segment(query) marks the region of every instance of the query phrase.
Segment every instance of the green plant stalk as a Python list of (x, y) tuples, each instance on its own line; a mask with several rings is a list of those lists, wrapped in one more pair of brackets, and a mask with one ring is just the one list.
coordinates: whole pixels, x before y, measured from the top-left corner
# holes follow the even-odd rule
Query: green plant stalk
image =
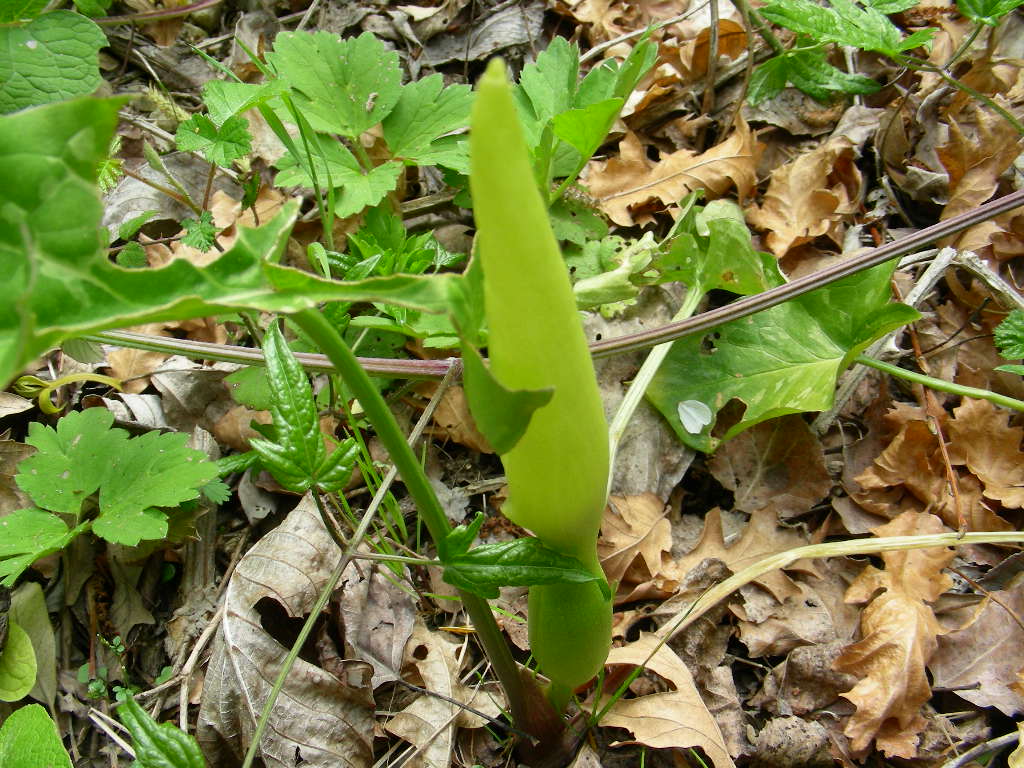
[(578, 559), (601, 581), (582, 584), (556, 584), (530, 587), (529, 628), (531, 651), (552, 683), (548, 696), (557, 709), (563, 709), (574, 688), (590, 680), (602, 667), (610, 646), (611, 600), (597, 557), (596, 541), (608, 492), (608, 430), (592, 364), (565, 266), (550, 226), (545, 199), (538, 189), (503, 63), (496, 58), (480, 81), (472, 111), (470, 136), (471, 184), (477, 228), (477, 247), (482, 266), (491, 375), (507, 390), (554, 390), (550, 402), (535, 411), (519, 441), (500, 455), (509, 481), (509, 497), (503, 508), (504, 515), (530, 530), (549, 547)]
[(1019, 411), (1024, 412), (1024, 401), (996, 393), (988, 390), (965, 386), (904, 369), (898, 366), (871, 358), (862, 354), (855, 358), (855, 362), (882, 371), (891, 375), (914, 383), (921, 384), (932, 389), (971, 398), (987, 400), (995, 404)]
[(740, 11), (742, 17), (755, 28), (762, 38), (771, 48), (775, 55), (779, 55), (786, 52), (785, 48), (772, 31), (769, 24), (765, 20), (756, 10), (752, 8), (747, 0), (732, 0), (733, 5)]
[[(445, 537), (451, 528), (431, 485), (386, 403), (339, 334), (319, 313), (313, 310), (305, 310), (292, 316), (292, 320), (324, 351), (361, 405), (416, 504), (421, 516), (443, 559)], [(519, 727), (530, 722), (530, 707), (519, 672), (486, 600), (465, 592), (460, 592), (463, 603), (474, 625), (478, 637), (507, 696), (514, 720)]]

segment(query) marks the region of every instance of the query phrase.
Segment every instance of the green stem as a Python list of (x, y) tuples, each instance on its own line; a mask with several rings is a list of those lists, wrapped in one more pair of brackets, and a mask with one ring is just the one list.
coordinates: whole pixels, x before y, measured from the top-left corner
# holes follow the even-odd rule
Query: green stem
[(977, 23), (971, 32), (949, 59), (945, 63), (943, 68), (948, 70), (963, 54), (967, 52), (982, 30), (985, 25)]
[[(398, 471), (410, 495), (413, 499), (442, 559), (445, 555), (445, 538), (451, 527), (428, 479), (386, 403), (339, 334), (319, 313), (313, 310), (302, 310), (291, 317), (295, 323), (316, 342), (333, 364), (359, 402)], [(529, 721), (528, 703), (518, 669), (486, 600), (460, 590), (460, 596), (474, 626), (476, 633), (507, 696), (516, 724), (521, 726)]]
[(750, 6), (747, 0), (732, 0), (733, 4), (740, 12), (742, 16), (750, 22), (776, 55), (781, 54), (785, 52), (785, 48), (771, 30), (770, 26), (758, 12)]
[(971, 398), (987, 400), (998, 405), (1024, 412), (1024, 401), (996, 393), (988, 390), (965, 386), (904, 369), (898, 366), (877, 360), (860, 354), (856, 359), (857, 363), (879, 370), (899, 378), (926, 386), (932, 389)]

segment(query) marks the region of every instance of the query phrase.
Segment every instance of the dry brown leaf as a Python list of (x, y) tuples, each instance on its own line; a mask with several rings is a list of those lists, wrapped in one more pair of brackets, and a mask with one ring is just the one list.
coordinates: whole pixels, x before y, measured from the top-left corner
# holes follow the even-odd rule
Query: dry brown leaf
[(435, 436), (445, 440), (450, 440), (482, 453), (493, 454), (494, 451), (483, 434), (479, 430), (471, 414), (464, 390), (459, 386), (452, 386), (446, 389), (434, 413), (433, 419), (436, 426)]
[(630, 595), (633, 586), (646, 584), (662, 574), (665, 553), (672, 551), (672, 527), (666, 517), (666, 509), (661, 499), (649, 493), (637, 496), (611, 497), (603, 518), (597, 554), (609, 583), (619, 583), (616, 604), (633, 599)]
[[(679, 55), (683, 77), (688, 82), (693, 82), (706, 75), (708, 67), (711, 27), (709, 26), (701, 30), (694, 39), (689, 41), (680, 47)], [(719, 38), (718, 43), (719, 56), (724, 56), (735, 59), (747, 49), (747, 36), (743, 25), (731, 19), (721, 19), (718, 23)]]
[[(854, 603), (870, 602), (861, 616), (861, 640), (847, 647), (835, 663), (836, 670), (856, 675), (861, 679), (853, 689), (842, 695), (858, 707), (843, 732), (850, 738), (852, 751), (863, 752), (875, 740), (878, 749), (893, 757), (914, 758), (917, 753), (918, 736), (927, 724), (919, 708), (932, 697), (925, 669), (937, 646), (937, 638), (943, 631), (930, 606), (953, 582), (942, 571), (954, 557), (954, 551), (945, 547), (882, 553), (885, 571), (868, 565), (847, 592), (846, 601)], [(942, 533), (948, 530), (937, 516), (907, 511), (896, 519), (874, 530), (879, 537)], [(879, 590), (883, 590), (877, 597), (871, 598)]]
[(954, 418), (948, 426), (950, 458), (953, 463), (966, 465), (982, 482), (985, 496), (999, 501), (1007, 508), (1024, 508), (1024, 454), (1021, 450), (1021, 444), (1024, 439), (1024, 428), (1008, 426), (1010, 414), (987, 401), (964, 398), (962, 404), (954, 410)]
[(606, 161), (591, 161), (587, 186), (601, 209), (617, 224), (627, 226), (639, 223), (649, 217), (652, 201), (656, 211), (673, 207), (692, 190), (704, 189), (708, 199), (715, 199), (734, 189), (741, 200), (750, 194), (756, 184), (755, 173), (760, 146), (748, 125), (740, 118), (735, 131), (723, 142), (700, 155), (686, 148), (666, 155), (656, 162), (649, 159), (638, 137), (629, 131), (620, 144), (620, 156)]
[[(239, 562), (229, 581), (225, 595), (224, 616), (204, 685), (197, 735), (211, 765), (228, 764), (218, 758), (226, 750), (238, 757), (247, 749), (255, 723), (288, 651), (266, 630), (261, 610), (271, 606), (293, 618), (305, 617), (342, 555), (333, 539), (329, 536), (310, 496), (306, 496), (280, 526), (263, 537)], [(334, 675), (299, 657), (287, 677), (260, 745), (265, 764), (283, 767), (308, 766), (363, 768), (372, 762), (374, 710), (370, 663), (359, 660), (336, 661)]]
[(709, 470), (724, 487), (734, 492), (734, 508), (749, 513), (772, 503), (781, 519), (786, 519), (805, 514), (830, 491), (832, 481), (826, 469), (823, 449), (817, 437), (799, 415), (788, 415), (759, 424), (725, 443), (717, 450), (709, 463)]
[[(387, 730), (417, 747), (416, 755), (401, 764), (414, 768), (432, 766), (447, 766), (452, 764), (452, 753), (457, 727), (478, 728), (488, 723), (485, 719), (443, 699), (427, 695), (421, 695), (384, 725)], [(406, 648), (405, 661), (408, 666), (417, 669), (422, 687), (494, 717), (501, 715), (501, 707), (495, 689), (464, 685), (460, 678), (459, 646), (452, 643), (440, 633), (430, 631), (418, 618)]]
[(1007, 716), (1014, 717), (1024, 712), (1024, 692), (1013, 687), (1020, 671), (1024, 669), (1024, 628), (1020, 623), (1024, 614), (1024, 584), (1011, 589), (993, 593), (1000, 601), (988, 598), (973, 622), (965, 628), (939, 638), (939, 646), (928, 666), (934, 675), (934, 685), (953, 688), (958, 696), (981, 707), (996, 707)]
[[(652, 634), (642, 633), (639, 640), (626, 646), (612, 649), (606, 664), (643, 665), (672, 684), (675, 690), (616, 701), (602, 720), (601, 725), (625, 728), (633, 734), (635, 739), (614, 744), (640, 743), (658, 749), (701, 747), (717, 768), (728, 768), (734, 765), (728, 751), (721, 730), (701, 698), (689, 669), (665, 644), (656, 649), (660, 640)], [(647, 660), (653, 651), (653, 658)]]
[[(994, 113), (979, 109), (975, 113), (975, 137), (968, 137), (958, 122), (949, 120), (949, 143), (936, 149), (938, 156), (949, 176), (948, 200), (940, 219), (947, 219), (976, 208), (990, 199), (997, 191), (999, 178), (1020, 154), (1024, 144), (1024, 140), (1009, 123)], [(939, 245), (958, 245), (964, 238), (977, 242), (977, 234), (968, 229), (965, 233), (948, 238)]]
[[(730, 546), (726, 546), (722, 525), (720, 509), (714, 508), (707, 513), (704, 528), (697, 546), (675, 564), (674, 573), (680, 582), (695, 567), (708, 559), (720, 560), (734, 573), (770, 555), (808, 544), (807, 538), (795, 530), (780, 527), (773, 507), (769, 506), (753, 512), (741, 537)], [(777, 601), (782, 602), (788, 597), (799, 595), (799, 590), (789, 578), (779, 569), (758, 578), (753, 582), (767, 589)], [(812, 564), (799, 561), (787, 568), (818, 575)]]
[(765, 243), (778, 259), (784, 257), (792, 248), (826, 235), (837, 243), (842, 243), (843, 219), (856, 210), (861, 192), (862, 176), (855, 163), (857, 153), (854, 144), (844, 136), (827, 141), (817, 148), (772, 171), (768, 189), (760, 206), (751, 206), (746, 211), (746, 218), (751, 225), (767, 232)]

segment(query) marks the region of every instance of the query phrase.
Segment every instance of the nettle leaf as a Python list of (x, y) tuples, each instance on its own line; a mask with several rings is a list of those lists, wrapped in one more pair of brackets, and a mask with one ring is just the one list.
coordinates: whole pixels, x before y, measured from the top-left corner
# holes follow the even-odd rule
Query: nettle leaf
[(340, 134), (354, 139), (383, 120), (398, 102), (401, 92), (401, 72), (397, 52), (387, 50), (382, 42), (368, 31), (356, 38), (342, 39), (326, 31), (314, 33), (300, 32), (278, 34), (274, 42), (274, 51), (265, 57), (280, 77), (292, 90), (296, 106), (315, 130)]
[(183, 219), (181, 223), (186, 233), (181, 239), (181, 243), (206, 253), (213, 247), (217, 232), (211, 211), (203, 210), (198, 219), (191, 217)]
[(342, 488), (349, 481), (358, 450), (354, 440), (350, 437), (328, 455), (320, 429), (317, 409), (308, 377), (288, 346), (276, 323), (267, 330), (263, 346), (271, 395), (271, 409), (276, 436), (275, 440), (251, 439), (251, 446), (281, 485), (299, 494), (315, 486), (328, 493)]
[(863, 7), (850, 0), (831, 0), (831, 8), (821, 6), (811, 0), (771, 0), (760, 12), (772, 22), (801, 34), (806, 34), (819, 43), (830, 43), (883, 53), (894, 58), (900, 53), (928, 43), (935, 30), (922, 30), (906, 38), (886, 15), (874, 7)]
[(995, 343), (1001, 356), (1006, 359), (1011, 360), (1024, 358), (1024, 311), (1015, 308), (994, 330)]
[[(183, 434), (164, 434), (153, 431), (132, 439), (123, 429), (112, 429), (113, 414), (101, 407), (79, 412), (72, 412), (59, 420), (57, 430), (34, 421), (25, 442), (37, 448), (37, 452), (20, 463), (15, 481), (41, 507), (79, 517), (83, 499), (99, 491), (99, 514), (92, 526), (94, 532), (109, 541), (134, 546), (140, 541), (164, 538), (167, 532), (166, 514), (151, 507), (174, 507), (199, 495), (199, 489), (217, 476), (217, 467), (200, 452), (187, 447), (188, 436)], [(59, 539), (60, 530), (50, 521), (47, 541), (50, 546)]]
[[(337, 217), (350, 216), (378, 203), (395, 188), (403, 166), (398, 161), (388, 161), (365, 172), (350, 151), (338, 141), (328, 136), (318, 134), (311, 137), (310, 150), (318, 183), (323, 190), (329, 187), (335, 188), (334, 212)], [(289, 186), (298, 185), (313, 188), (313, 180), (308, 166), (309, 157), (295, 157), (290, 153), (283, 156), (275, 165), (280, 170), (275, 179), (276, 186)]]
[(234, 160), (242, 158), (251, 151), (251, 137), (247, 130), (248, 122), (243, 118), (236, 116), (229, 117), (218, 127), (207, 115), (195, 114), (188, 120), (179, 124), (175, 137), (178, 150), (187, 151), (200, 151), (208, 162), (227, 168), (231, 166)]
[(814, 48), (787, 52), (760, 65), (753, 73), (748, 94), (753, 105), (774, 97), (789, 83), (818, 101), (827, 102), (837, 93), (868, 94), (877, 92), (882, 86), (871, 78), (841, 71), (828, 62), (823, 48)]
[(35, 656), (29, 636), (17, 623), (9, 619), (8, 621), (6, 642), (0, 650), (0, 701), (12, 702), (21, 699), (31, 691), (35, 683), (37, 669)]
[(47, 766), (47, 768), (72, 768), (71, 759), (64, 747), (56, 726), (43, 707), (38, 704), (32, 704), (17, 709), (8, 716), (0, 728), (0, 765), (16, 767), (21, 766)]
[[(711, 334), (686, 338), (676, 341), (647, 391), (648, 399), (659, 409), (684, 443), (704, 452), (711, 452), (719, 443), (764, 420), (790, 413), (827, 410), (832, 405), (836, 378), (866, 346), (889, 331), (918, 318), (919, 314), (907, 305), (890, 303), (890, 279), (895, 264), (886, 264), (842, 280), (746, 318), (724, 324)], [(680, 420), (679, 404), (688, 401), (702, 402), (717, 416), (697, 433), (690, 433)], [(711, 434), (721, 410), (733, 399), (745, 408), (740, 418), (719, 438)]]
[(117, 709), (117, 715), (128, 729), (132, 737), (133, 747), (138, 765), (142, 768), (205, 768), (206, 764), (196, 740), (191, 736), (170, 723), (159, 724), (129, 695)]
[(0, 49), (5, 53), (0, 59), (0, 113), (8, 113), (28, 107), (72, 98), (92, 93), (101, 83), (97, 59), (98, 50), (107, 45), (106, 37), (95, 23), (80, 14), (64, 10), (45, 13), (24, 26), (0, 26)]
[(38, 509), (19, 509), (0, 519), (0, 585), (11, 587), (24, 570), (41, 557), (60, 551), (74, 538), (86, 528), (88, 524), (83, 524), (71, 530), (57, 515)]
[(975, 23), (980, 23), (992, 26), (997, 26), (1002, 18), (1016, 8), (1024, 4), (1024, 0), (957, 0), (957, 9), (965, 16)]
[(461, 554), (453, 554), (444, 562), (443, 579), (451, 585), (488, 599), (497, 598), (501, 586), (526, 586), (596, 582), (608, 591), (607, 582), (590, 571), (577, 559), (551, 549), (535, 538), (521, 538), (510, 541), (480, 546)]
[(473, 97), (471, 89), (465, 85), (452, 85), (445, 88), (441, 74), (435, 74), (420, 80), (409, 83), (401, 89), (401, 94), (392, 111), (383, 119), (382, 126), (384, 137), (393, 156), (404, 160), (409, 164), (423, 164), (421, 156), (431, 156), (434, 141), (446, 134), (465, 128), (469, 120), (469, 112)]

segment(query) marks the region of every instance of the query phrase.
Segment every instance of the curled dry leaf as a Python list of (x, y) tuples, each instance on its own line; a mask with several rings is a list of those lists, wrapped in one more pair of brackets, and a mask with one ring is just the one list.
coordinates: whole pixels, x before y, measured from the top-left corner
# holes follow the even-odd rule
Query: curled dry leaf
[(652, 591), (663, 597), (673, 592), (677, 582), (670, 580), (670, 587), (662, 576), (672, 544), (672, 533), (665, 506), (657, 496), (648, 493), (635, 496), (611, 497), (603, 518), (598, 548), (598, 556), (610, 584), (619, 583), (616, 604), (640, 599), (636, 592), (641, 589), (649, 600)]
[(951, 460), (954, 464), (966, 465), (981, 481), (984, 487), (983, 494), (988, 498), (1000, 501), (1006, 508), (1024, 508), (1024, 453), (1020, 449), (1024, 435), (1024, 428), (1009, 426), (1009, 413), (998, 408), (988, 401), (965, 398), (960, 406), (954, 410), (954, 418), (949, 425)]
[[(310, 496), (306, 496), (281, 525), (262, 538), (239, 562), (226, 589), (223, 621), (209, 666), (203, 692), (197, 735), (211, 765), (221, 765), (225, 749), (238, 759), (248, 746), (253, 730), (288, 650), (265, 629), (258, 604), (272, 601), (291, 617), (301, 619), (307, 614), (340, 558), (340, 551), (326, 531)], [(279, 767), (308, 766), (363, 768), (371, 763), (374, 711), (370, 664), (360, 660), (337, 661), (334, 665), (334, 675), (300, 657), (295, 663), (272, 712), (260, 749), (265, 765)]]
[(674, 690), (616, 701), (602, 720), (601, 725), (625, 728), (633, 734), (635, 739), (614, 744), (640, 743), (658, 749), (700, 747), (711, 759), (716, 768), (730, 768), (734, 765), (719, 726), (701, 698), (689, 669), (666, 645), (657, 648), (659, 641), (653, 634), (643, 633), (637, 641), (626, 646), (612, 649), (606, 664), (644, 665), (673, 685)]
[[(418, 619), (405, 650), (405, 666), (418, 670), (420, 686), (495, 718), (500, 715), (503, 702), (495, 686), (465, 685), (461, 679), (461, 660), (464, 654), (459, 653), (460, 646), (454, 644), (440, 632), (432, 632)], [(416, 755), (402, 764), (411, 768), (451, 765), (457, 727), (478, 728), (488, 723), (485, 719), (448, 701), (425, 694), (415, 699), (410, 705), (390, 719), (385, 726), (388, 731), (418, 747)]]
[(862, 176), (855, 163), (857, 152), (854, 144), (843, 135), (825, 142), (817, 148), (772, 171), (768, 189), (760, 206), (752, 206), (746, 210), (747, 221), (755, 228), (767, 231), (766, 244), (776, 257), (782, 258), (792, 249), (827, 234), (837, 244), (843, 241), (843, 219), (856, 210), (861, 194)]
[(684, 149), (664, 156), (657, 162), (650, 160), (639, 138), (630, 131), (620, 143), (619, 156), (608, 160), (591, 162), (586, 184), (600, 207), (617, 225), (628, 226), (649, 220), (651, 212), (673, 207), (692, 190), (705, 190), (707, 199), (715, 199), (734, 189), (741, 200), (750, 194), (756, 184), (756, 165), (761, 146), (746, 122), (739, 118), (736, 129), (725, 141), (700, 154)]
[[(870, 602), (861, 615), (861, 640), (847, 647), (836, 661), (835, 669), (861, 678), (852, 690), (842, 695), (858, 708), (843, 731), (850, 738), (852, 751), (863, 752), (875, 740), (879, 750), (892, 757), (914, 758), (917, 753), (918, 736), (927, 724), (919, 708), (932, 697), (925, 669), (937, 646), (937, 636), (943, 632), (930, 606), (953, 582), (943, 571), (955, 554), (947, 548), (882, 552), (885, 571), (868, 565), (847, 591), (846, 601), (853, 603)], [(939, 518), (933, 515), (908, 511), (889, 523), (873, 530), (874, 535), (882, 537), (941, 533), (947, 530)]]
[(1024, 671), (1024, 628), (1021, 623), (1024, 612), (1024, 583), (1013, 588), (994, 593), (983, 603), (983, 607), (971, 624), (965, 628), (939, 638), (939, 647), (929, 664), (936, 685), (953, 688), (958, 696), (981, 707), (995, 707), (1009, 717), (1015, 717), (1024, 712), (1024, 691), (1013, 685)]

